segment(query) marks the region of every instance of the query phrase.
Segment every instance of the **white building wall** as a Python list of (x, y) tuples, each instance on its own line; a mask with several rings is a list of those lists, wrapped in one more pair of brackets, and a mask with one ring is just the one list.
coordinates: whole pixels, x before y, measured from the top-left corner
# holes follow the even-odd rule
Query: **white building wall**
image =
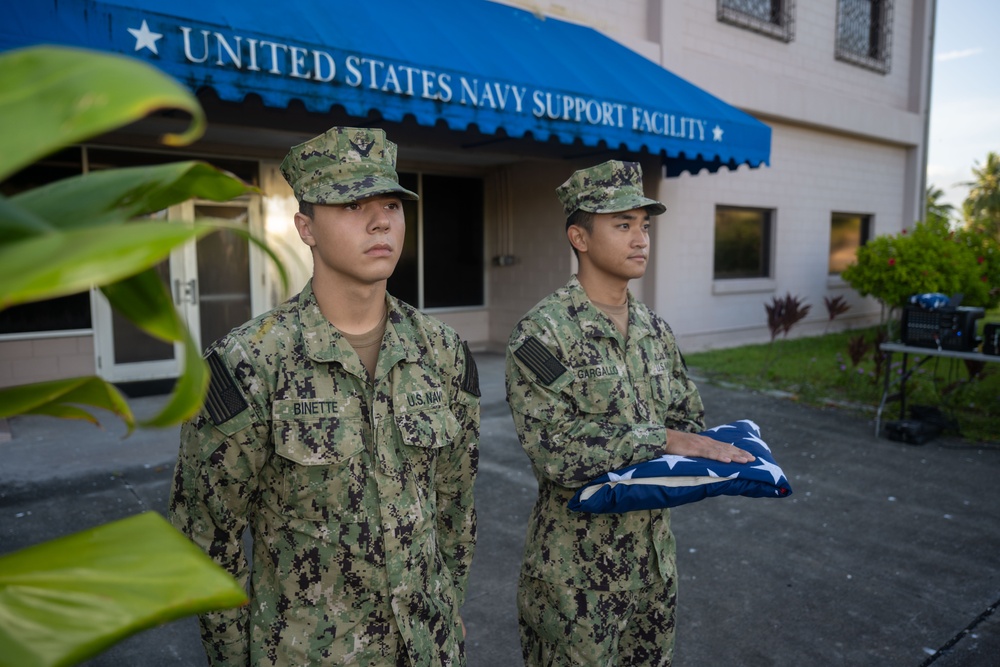
[[(735, 172), (721, 171), (713, 175), (684, 176), (663, 181), (660, 196), (669, 209), (655, 223), (654, 234), (657, 280), (656, 299), (650, 305), (670, 322), (684, 349), (691, 350), (769, 340), (765, 304), (788, 293), (811, 305), (810, 315), (793, 329), (794, 334), (822, 332), (828, 326), (824, 297), (843, 296), (852, 309), (835, 321), (836, 326), (880, 316), (877, 303), (861, 297), (839, 280), (828, 277), (831, 212), (865, 213), (874, 216), (874, 234), (894, 232), (910, 224), (903, 221), (901, 195), (906, 156), (899, 148), (788, 125), (773, 124), (772, 150), (788, 157), (779, 166), (753, 170), (743, 167)], [(772, 259), (775, 269), (772, 279), (713, 281), (714, 219), (716, 204), (774, 209)]]
[[(827, 276), (831, 212), (867, 213), (874, 216), (873, 234), (896, 233), (912, 224), (921, 213), (931, 24), (934, 0), (896, 0), (893, 4), (890, 69), (886, 75), (836, 59), (837, 2), (796, 2), (793, 40), (785, 42), (718, 20), (716, 0), (565, 0), (561, 2), (503, 0), (508, 4), (591, 26), (773, 127), (771, 166), (650, 181), (656, 171), (646, 168), (647, 188), (658, 189), (669, 210), (654, 224), (654, 263), (643, 285), (645, 299), (670, 322), (686, 350), (769, 340), (764, 304), (789, 292), (811, 305), (810, 316), (793, 330), (793, 335), (820, 333), (828, 326), (824, 297), (844, 296), (852, 310), (836, 319), (834, 327), (876, 321), (880, 314), (876, 302), (862, 298), (840, 280)], [(775, 210), (771, 279), (751, 281), (713, 281), (714, 214), (716, 204), (762, 207)], [(493, 323), (494, 336), (513, 322), (506, 314)], [(511, 282), (532, 280), (530, 269)]]
[(634, 40), (646, 41), (649, 37), (649, 26), (650, 12), (656, 12), (663, 0), (492, 0), (499, 3), (518, 7), (539, 15), (556, 17), (562, 20), (589, 26), (623, 42)]
[(826, 113), (814, 102), (838, 99), (851, 104), (864, 103), (904, 110), (910, 106), (910, 56), (914, 3), (926, 0), (895, 0), (893, 14), (891, 68), (887, 75), (834, 59), (837, 22), (837, 2), (796, 2), (793, 40), (787, 43), (740, 27), (717, 21), (717, 2), (689, 0), (674, 2), (667, 0), (663, 20), (663, 66), (737, 106), (752, 111), (806, 119), (805, 114), (838, 117), (839, 113)]
[(26, 337), (9, 336), (0, 342), (0, 388), (30, 383), (95, 374), (94, 342), (92, 334), (66, 333)]

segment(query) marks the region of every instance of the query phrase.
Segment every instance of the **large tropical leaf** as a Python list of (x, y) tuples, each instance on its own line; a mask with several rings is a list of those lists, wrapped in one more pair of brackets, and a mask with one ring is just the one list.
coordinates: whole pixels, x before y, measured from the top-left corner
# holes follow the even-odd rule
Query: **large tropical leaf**
[[(208, 370), (185, 323), (175, 309), (169, 293), (155, 270), (151, 268), (101, 288), (112, 307), (138, 327), (156, 338), (169, 342), (184, 342), (183, 368), (168, 402), (158, 414), (143, 422), (143, 426), (161, 427), (175, 424), (194, 415), (200, 407), (207, 389), (209, 378)], [(11, 401), (7, 416), (18, 414), (44, 414), (97, 421), (90, 413), (67, 405), (73, 402), (110, 409), (123, 417), (131, 430), (135, 423), (130, 414), (126, 415), (99, 402), (102, 395), (117, 394), (113, 386), (96, 378), (85, 378), (91, 382), (80, 399), (69, 401), (54, 390), (49, 401), (33, 402)], [(9, 268), (12, 283), (0, 290), (0, 303), (15, 303), (18, 298), (24, 299), (23, 293), (17, 293), (18, 283), (13, 279), (18, 266), (6, 267), (2, 265), (4, 256), (13, 248), (37, 249), (37, 241), (65, 238), (89, 237), (90, 229), (76, 232), (58, 232), (45, 236), (0, 246), (0, 281)], [(169, 233), (162, 250), (164, 255), (169, 254), (171, 247), (185, 241), (192, 227), (178, 223), (143, 223), (118, 228), (124, 234), (154, 226), (185, 232), (179, 238)], [(287, 285), (286, 271), (271, 249), (248, 233), (244, 226), (221, 222), (207, 222), (200, 225), (207, 233), (215, 229), (224, 228), (242, 235), (257, 244), (275, 260), (283, 282)], [(38, 278), (30, 291), (35, 300), (59, 295), (67, 283), (62, 276), (52, 275), (49, 282)], [(139, 250), (151, 250), (149, 237), (142, 235)], [(97, 267), (105, 274), (115, 267), (110, 261)], [(32, 268), (28, 267), (19, 277), (28, 282)], [(84, 246), (77, 246), (75, 250), (89, 255)], [(98, 251), (102, 253), (112, 249), (101, 246)], [(101, 282), (95, 272), (94, 282)], [(52, 260), (50, 264), (58, 264), (60, 260)], [(71, 262), (72, 269), (79, 267)], [(127, 246), (124, 252), (132, 252)]]
[(210, 378), (208, 366), (201, 355), (201, 351), (195, 344), (193, 337), (185, 329), (184, 344), (183, 368), (168, 402), (158, 414), (140, 423), (141, 426), (162, 427), (176, 424), (191, 417), (200, 409), (207, 391)]
[[(144, 426), (161, 427), (175, 424), (195, 414), (203, 401), (209, 378), (208, 370), (186, 325), (174, 307), (170, 296), (154, 268), (101, 289), (112, 307), (144, 331), (162, 340), (184, 343), (183, 369), (169, 399), (160, 412), (140, 424)], [(94, 415), (75, 406), (86, 405), (108, 410), (122, 418), (131, 433), (135, 425), (135, 420), (125, 400), (113, 385), (97, 377), (87, 377), (36, 384), (0, 390), (0, 418), (23, 414), (36, 414), (83, 419), (96, 424), (98, 420)]]
[(101, 290), (113, 308), (135, 325), (147, 333), (161, 340), (172, 342), (181, 341), (187, 331), (186, 324), (176, 310), (170, 292), (155, 268), (135, 275), (118, 282), (102, 286)]
[[(155, 336), (184, 343), (184, 370), (166, 407), (150, 423), (176, 423), (199, 408), (208, 382), (207, 368), (169, 298), (150, 270), (175, 248), (223, 226), (129, 220), (195, 196), (222, 201), (247, 191), (247, 186), (204, 165), (185, 163), (163, 167), (96, 174), (9, 199), (0, 197), (0, 308), (104, 286), (115, 308)], [(246, 599), (240, 585), (158, 515), (150, 513), (67, 537), (0, 558), (0, 666), (41, 667), (76, 664), (130, 634), (179, 617), (242, 604)], [(157, 109), (172, 108), (188, 112), (192, 119), (185, 134), (164, 136), (166, 144), (188, 143), (203, 133), (204, 115), (192, 93), (154, 68), (127, 58), (73, 49), (38, 47), (0, 54), (0, 180), (56, 150), (138, 120)], [(85, 407), (108, 409), (122, 417), (131, 431), (135, 419), (116, 388), (99, 378), (81, 378), (0, 390), (0, 415), (39, 414), (94, 420)]]
[(4, 129), (0, 134), (0, 181), (58, 149), (136, 121), (159, 109), (179, 109), (191, 115), (190, 125), (184, 133), (163, 136), (164, 144), (177, 145), (190, 143), (203, 133), (205, 124), (204, 113), (192, 93), (154, 67), (130, 58), (63, 47), (32, 47), (10, 51), (0, 56), (0, 116)]
[(108, 223), (121, 223), (128, 219), (156, 212), (192, 198), (225, 201), (257, 190), (233, 176), (203, 162), (187, 161), (153, 166), (133, 167), (94, 172), (57, 181), (11, 197), (13, 203), (47, 221), (54, 227), (65, 230)]
[(0, 243), (28, 236), (41, 234), (54, 231), (56, 227), (44, 219), (16, 205), (9, 199), (0, 194)]
[(77, 293), (88, 289), (93, 285), (101, 285), (117, 281), (152, 267), (167, 257), (173, 249), (212, 232), (212, 226), (149, 221), (138, 224), (115, 225), (112, 229), (104, 226), (47, 234), (0, 245), (0, 309), (18, 304)]
[(85, 405), (103, 409), (111, 412), (122, 418), (131, 433), (135, 423), (131, 410), (121, 393), (113, 386), (96, 377), (81, 377), (44, 382), (0, 389), (0, 418), (26, 414), (48, 415), (57, 417), (82, 419), (97, 424), (97, 419), (87, 412), (75, 406)]
[(208, 370), (194, 341), (185, 323), (175, 309), (169, 293), (154, 268), (120, 282), (102, 287), (102, 291), (114, 309), (150, 335), (171, 342), (184, 341), (183, 368), (168, 402), (159, 413), (141, 424), (145, 426), (165, 426), (177, 423), (193, 415), (200, 407), (207, 389), (209, 378)]
[(56, 667), (75, 664), (100, 653), (114, 643), (137, 632), (188, 615), (246, 604), (246, 595), (237, 582), (157, 513), (148, 512), (0, 557), (0, 665), (22, 667)]

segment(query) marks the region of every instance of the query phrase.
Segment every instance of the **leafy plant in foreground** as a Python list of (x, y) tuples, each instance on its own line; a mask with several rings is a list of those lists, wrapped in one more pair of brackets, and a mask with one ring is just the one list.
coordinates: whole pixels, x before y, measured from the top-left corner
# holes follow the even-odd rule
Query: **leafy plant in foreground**
[[(115, 309), (140, 328), (161, 340), (184, 343), (184, 367), (168, 403), (147, 425), (174, 424), (197, 411), (209, 382), (207, 368), (154, 267), (178, 247), (224, 227), (245, 235), (243, 229), (222, 223), (180, 223), (136, 219), (194, 197), (224, 202), (253, 188), (203, 162), (179, 162), (160, 166), (103, 171), (59, 181), (7, 198), (0, 195), (0, 308), (84, 291), (98, 285)], [(237, 582), (156, 513), (149, 512), (0, 557), (0, 665), (43, 667), (72, 664), (91, 657), (125, 636), (179, 617), (244, 604), (247, 596)], [(192, 116), (185, 134), (164, 136), (165, 144), (180, 145), (193, 141), (204, 131), (204, 113), (191, 93), (150, 66), (126, 58), (63, 48), (37, 47), (8, 52), (0, 56), (0, 176), (0, 181), (56, 150), (138, 120), (158, 108), (180, 109)], [(124, 421), (130, 432), (137, 423), (126, 401), (115, 387), (98, 377), (83, 377), (0, 389), (0, 417), (37, 414), (97, 422), (93, 408), (107, 409)]]

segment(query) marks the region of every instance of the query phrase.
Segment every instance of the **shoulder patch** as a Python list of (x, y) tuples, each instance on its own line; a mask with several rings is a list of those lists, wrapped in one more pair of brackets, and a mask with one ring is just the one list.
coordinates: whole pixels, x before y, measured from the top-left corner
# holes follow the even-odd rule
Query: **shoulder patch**
[(236, 382), (231, 373), (219, 357), (218, 351), (212, 351), (206, 358), (211, 374), (209, 386), (205, 402), (205, 406), (214, 424), (218, 426), (226, 422), (247, 409), (248, 405), (238, 388)]
[(462, 344), (464, 353), (465, 371), (462, 381), (462, 389), (468, 393), (477, 397), (481, 397), (480, 383), (478, 369), (477, 365), (466, 341), (462, 341)]
[(551, 352), (535, 337), (531, 336), (519, 347), (513, 353), (527, 368), (533, 372), (542, 384), (549, 386), (567, 370)]

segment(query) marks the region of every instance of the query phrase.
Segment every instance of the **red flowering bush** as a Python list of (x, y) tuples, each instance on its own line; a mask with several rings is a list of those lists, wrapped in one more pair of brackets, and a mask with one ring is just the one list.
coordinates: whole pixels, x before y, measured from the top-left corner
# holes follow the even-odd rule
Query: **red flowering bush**
[(876, 237), (858, 250), (857, 261), (842, 272), (843, 279), (862, 295), (875, 297), (891, 310), (906, 305), (911, 295), (938, 291), (948, 295), (964, 294), (963, 305), (993, 308), (1000, 302), (1000, 244), (996, 239), (975, 230), (962, 229), (951, 232), (945, 220), (932, 220), (916, 224), (908, 234), (906, 229), (898, 235)]

